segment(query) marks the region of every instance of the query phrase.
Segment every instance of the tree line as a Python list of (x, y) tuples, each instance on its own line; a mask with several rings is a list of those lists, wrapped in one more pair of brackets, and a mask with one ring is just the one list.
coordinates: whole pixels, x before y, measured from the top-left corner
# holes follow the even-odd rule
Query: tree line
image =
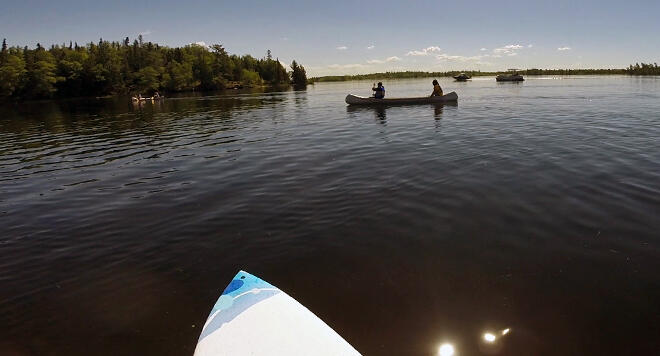
[(122, 42), (112, 42), (101, 39), (96, 43), (89, 43), (80, 47), (77, 43), (54, 45), (47, 49), (39, 44), (34, 48), (10, 46), (3, 40), (0, 56), (0, 99), (34, 99), (60, 97), (95, 96), (135, 93), (148, 93), (156, 91), (177, 92), (200, 90), (221, 90), (232, 87), (293, 84), (299, 86), (307, 84), (306, 72), (303, 66), (293, 61), (291, 71), (287, 71), (280, 61), (273, 58), (269, 49), (264, 58), (255, 58), (249, 55), (240, 56), (228, 53), (220, 44), (205, 46), (194, 44), (173, 48), (146, 41), (140, 36), (131, 43), (127, 36)]
[[(319, 82), (328, 82), (358, 80), (406, 79), (413, 78), (444, 77), (452, 77), (461, 73), (465, 73), (471, 76), (493, 76), (508, 73), (499, 71), (492, 72), (476, 71), (455, 71), (437, 72), (415, 71), (387, 72), (365, 74), (349, 75), (342, 75), (315, 77), (309, 79), (310, 83)], [(652, 64), (641, 63), (641, 64), (630, 65), (627, 69), (529, 69), (517, 71), (524, 75), (623, 75), (627, 74), (632, 75), (660, 75), (660, 69), (656, 63)]]
[(650, 64), (650, 63), (637, 63), (634, 65), (630, 65), (627, 69), (627, 73), (633, 75), (660, 75), (660, 68), (657, 63)]

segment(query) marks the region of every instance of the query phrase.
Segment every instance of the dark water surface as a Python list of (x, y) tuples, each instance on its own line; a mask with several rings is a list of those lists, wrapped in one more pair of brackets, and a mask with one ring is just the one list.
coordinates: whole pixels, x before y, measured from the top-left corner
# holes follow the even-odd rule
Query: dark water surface
[[(351, 109), (343, 103), (346, 93), (368, 94), (371, 82), (317, 84), (306, 91), (227, 94), (209, 97), (176, 98), (138, 108), (120, 99), (34, 103), (0, 108), (0, 354), (39, 355), (191, 355), (204, 320), (222, 290), (239, 268), (262, 277), (303, 303), (365, 355), (433, 355), (443, 341), (453, 343), (459, 355), (651, 355), (660, 347), (660, 78), (574, 77), (570, 78), (531, 78), (523, 84), (496, 83), (492, 77), (465, 83), (441, 82), (446, 92), (456, 90), (460, 97), (458, 105)], [(388, 95), (410, 96), (430, 92), (430, 80), (388, 81)], [(484, 331), (498, 332), (507, 327), (512, 331), (491, 347), (481, 342)]]

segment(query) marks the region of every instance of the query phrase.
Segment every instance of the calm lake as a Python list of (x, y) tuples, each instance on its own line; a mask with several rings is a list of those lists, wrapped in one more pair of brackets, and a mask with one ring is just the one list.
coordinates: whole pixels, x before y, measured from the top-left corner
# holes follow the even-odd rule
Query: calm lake
[[(460, 100), (456, 105), (349, 108), (344, 102), (345, 94), (369, 95), (372, 82), (318, 83), (303, 91), (253, 93), (236, 91), (214, 96), (191, 96), (134, 106), (126, 99), (95, 99), (4, 105), (0, 110), (0, 355), (192, 355), (200, 330), (215, 300), (240, 268), (261, 277), (300, 301), (365, 355), (435, 355), (441, 342), (452, 343), (460, 355), (652, 355), (660, 346), (660, 77), (528, 77), (525, 83), (496, 83), (494, 78), (479, 78), (463, 84), (441, 79), (444, 92), (457, 91)], [(390, 97), (425, 95), (431, 92), (431, 79), (384, 81)], [(492, 346), (482, 342), (484, 332), (498, 333), (507, 327), (511, 331)]]

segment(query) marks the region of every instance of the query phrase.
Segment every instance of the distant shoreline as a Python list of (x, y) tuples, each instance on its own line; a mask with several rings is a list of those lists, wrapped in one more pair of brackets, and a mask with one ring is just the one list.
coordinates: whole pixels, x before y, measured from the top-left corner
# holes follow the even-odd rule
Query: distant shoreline
[[(452, 77), (460, 74), (465, 73), (473, 77), (494, 76), (509, 73), (505, 71), (488, 72), (476, 71), (459, 71), (437, 72), (413, 71), (403, 71), (401, 72), (382, 72), (366, 74), (325, 76), (313, 77), (308, 79), (310, 84), (317, 82), (336, 82), (358, 80), (406, 79), (436, 77)], [(529, 69), (517, 71), (523, 75), (621, 75), (660, 75), (660, 71), (651, 71), (647, 73), (640, 73), (634, 66), (627, 69)]]

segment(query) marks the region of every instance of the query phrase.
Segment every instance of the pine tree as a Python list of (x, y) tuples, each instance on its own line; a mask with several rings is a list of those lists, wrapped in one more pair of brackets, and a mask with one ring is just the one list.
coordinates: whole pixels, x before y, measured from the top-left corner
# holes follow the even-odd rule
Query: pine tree
[(7, 60), (8, 55), (8, 51), (7, 46), (6, 39), (3, 39), (1, 52), (0, 53), (0, 65), (4, 64)]
[(307, 83), (306, 71), (302, 65), (300, 65), (294, 60), (291, 65), (292, 71), (291, 75), (292, 77), (292, 81), (295, 86), (305, 86)]

